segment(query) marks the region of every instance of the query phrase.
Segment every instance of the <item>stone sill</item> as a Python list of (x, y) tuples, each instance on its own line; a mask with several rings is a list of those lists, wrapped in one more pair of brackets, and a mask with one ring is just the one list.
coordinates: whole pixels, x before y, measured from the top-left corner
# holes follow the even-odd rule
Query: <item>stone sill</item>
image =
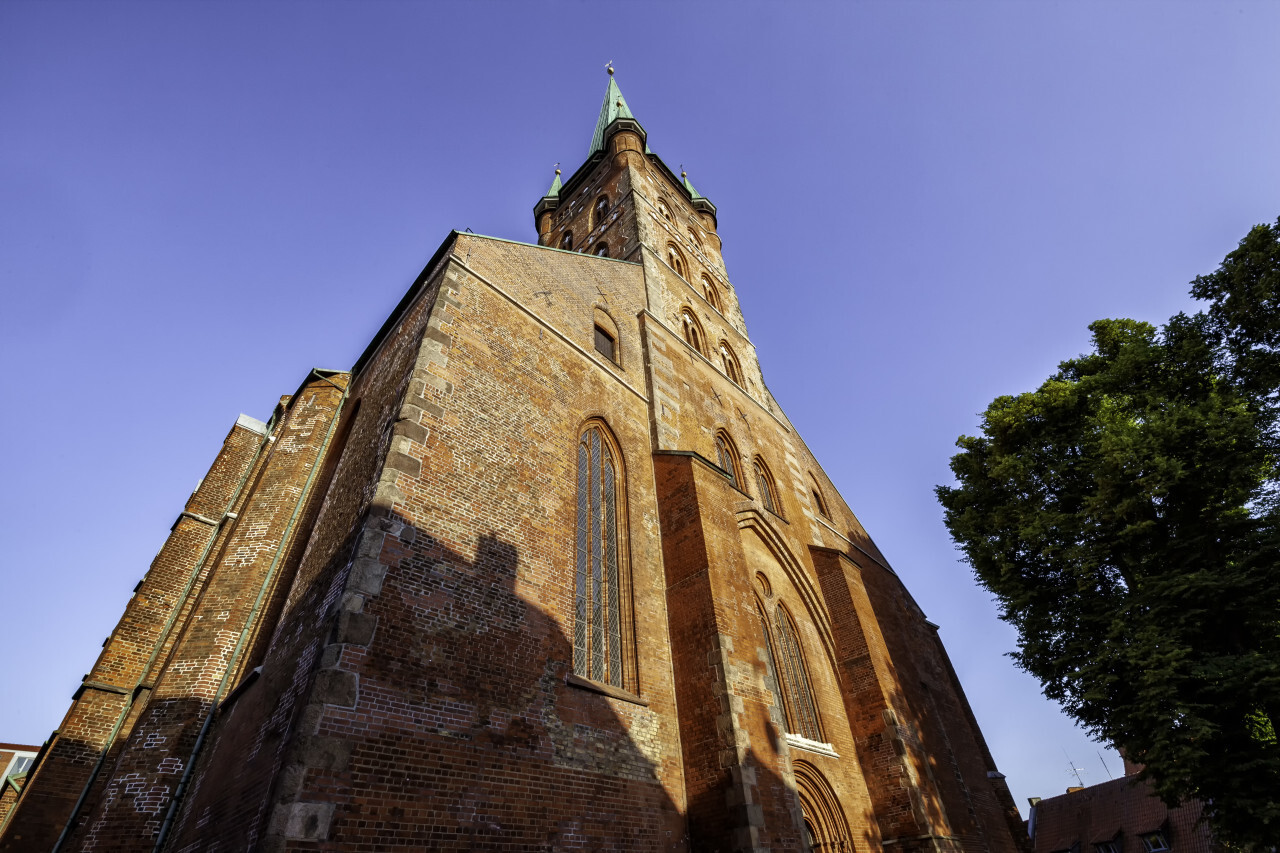
[(624, 689), (585, 678), (570, 672), (566, 677), (566, 683), (570, 686), (601, 694), (606, 696), (642, 706), (648, 707), (650, 703), (638, 696)]
[(819, 742), (810, 740), (801, 736), (790, 733), (786, 733), (785, 738), (789, 746), (815, 753), (835, 758), (841, 757), (836, 753), (832, 744)]

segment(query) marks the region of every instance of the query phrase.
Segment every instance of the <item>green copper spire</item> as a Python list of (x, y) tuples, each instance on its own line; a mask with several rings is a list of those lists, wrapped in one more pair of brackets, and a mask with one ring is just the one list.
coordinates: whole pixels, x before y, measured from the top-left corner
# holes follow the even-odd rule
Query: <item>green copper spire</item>
[(690, 195), (690, 199), (698, 199), (703, 198), (697, 191), (688, 179), (686, 172), (682, 169), (681, 174), (682, 182), (684, 187)]
[(561, 170), (557, 167), (555, 170), (555, 177), (549, 189), (543, 196), (549, 198), (557, 198), (562, 187), (561, 178)]
[(613, 77), (614, 70), (610, 64), (608, 68), (609, 80), (608, 86), (587, 157), (604, 150), (604, 131), (615, 120), (619, 118), (627, 118), (635, 120)]

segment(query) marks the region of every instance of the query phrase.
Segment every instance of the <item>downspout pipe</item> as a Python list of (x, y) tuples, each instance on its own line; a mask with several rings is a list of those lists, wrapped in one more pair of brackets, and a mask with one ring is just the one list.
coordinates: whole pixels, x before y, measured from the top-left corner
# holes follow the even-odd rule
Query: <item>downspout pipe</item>
[[(280, 541), (280, 545), (265, 577), (223, 676), (215, 693), (214, 698), (185, 766), (184, 772), (172, 797), (152, 853), (160, 853), (171, 829), (180, 804), (192, 776), (197, 759), (209, 731), (223, 694), (232, 673), (236, 670), (248, 636), (285, 553), (296, 522), (308, 500), (315, 479), (322, 466), (319, 462), (328, 450), (347, 399), (348, 389), (342, 388), (342, 394), (326, 435), (317, 464), (313, 464), (302, 492)], [(310, 374), (337, 387), (337, 385), (314, 369)]]

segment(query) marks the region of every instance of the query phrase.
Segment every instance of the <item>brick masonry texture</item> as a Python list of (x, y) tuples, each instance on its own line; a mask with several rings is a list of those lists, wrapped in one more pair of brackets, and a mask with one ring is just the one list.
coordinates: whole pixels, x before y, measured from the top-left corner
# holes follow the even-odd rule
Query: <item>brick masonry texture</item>
[(1041, 800), (1033, 809), (1034, 853), (1056, 853), (1079, 846), (1080, 850), (1091, 850), (1100, 841), (1112, 841), (1118, 853), (1146, 853), (1142, 835), (1153, 830), (1160, 831), (1172, 850), (1182, 853), (1225, 853), (1226, 848), (1214, 841), (1207, 825), (1200, 822), (1202, 804), (1195, 800), (1174, 808), (1167, 807), (1152, 791), (1147, 783), (1127, 776)]
[[(616, 122), (598, 152), (537, 208), (538, 245), (451, 233), (349, 374), (314, 370), (260, 428), (242, 418), (189, 503), (37, 766), (0, 841), (0, 850), (374, 850), (1021, 851), (1027, 838), (934, 630), (768, 392), (721, 255), (715, 214), (649, 153), (635, 125)], [(593, 428), (615, 462), (619, 672), (605, 685), (574, 671), (579, 438)], [(596, 350), (597, 326), (615, 342), (611, 353)], [(801, 735), (800, 708), (812, 706), (814, 719)]]

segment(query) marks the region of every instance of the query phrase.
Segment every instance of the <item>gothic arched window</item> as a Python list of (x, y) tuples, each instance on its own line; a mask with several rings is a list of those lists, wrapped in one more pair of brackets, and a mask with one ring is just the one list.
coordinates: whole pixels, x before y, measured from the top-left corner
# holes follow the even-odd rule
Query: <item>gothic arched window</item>
[(781, 516), (780, 507), (772, 477), (762, 459), (758, 458), (754, 462), (754, 468), (759, 496), (766, 509)]
[(687, 343), (701, 354), (705, 354), (703, 346), (703, 337), (701, 327), (697, 320), (689, 309), (684, 309), (681, 314), (682, 333)]
[(568, 250), (572, 248), (573, 240), (573, 236), (572, 231), (566, 231), (562, 237), (560, 244), (560, 248)]
[(657, 203), (657, 209), (662, 217), (669, 222), (674, 222), (673, 217), (667, 205), (663, 200), (659, 199)]
[(743, 382), (741, 370), (736, 358), (725, 341), (721, 341), (719, 349), (725, 373), (736, 385), (743, 386)]
[(815, 504), (815, 508), (822, 517), (830, 520), (830, 515), (825, 501), (816, 480), (810, 472), (811, 494)]
[(773, 626), (777, 647), (776, 659), (771, 648), (770, 657), (775, 670), (774, 679), (779, 680), (783, 695), (788, 731), (813, 741), (822, 742), (822, 735), (806, 667), (794, 624), (786, 610), (780, 605), (774, 609)]
[(691, 225), (687, 230), (692, 243), (700, 249), (702, 248), (702, 244), (694, 228)]
[(705, 273), (702, 277), (702, 283), (705, 297), (708, 303), (718, 312), (722, 312), (722, 307), (718, 291), (709, 277)]
[(608, 210), (608, 197), (603, 195), (595, 201), (594, 213), (595, 225), (597, 228), (603, 222)]
[(607, 243), (601, 242), (596, 245), (594, 252), (594, 255), (607, 258), (610, 256)]
[(737, 452), (728, 436), (723, 432), (718, 432), (716, 438), (717, 462), (731, 483), (736, 487), (740, 487), (741, 479), (738, 469), (737, 460)]
[(687, 278), (687, 267), (682, 255), (674, 244), (669, 244), (667, 261), (669, 266), (679, 275), (683, 278)]
[(576, 675), (619, 687), (623, 687), (620, 609), (620, 573), (619, 564), (618, 497), (622, 487), (610, 442), (605, 439), (599, 426), (590, 426), (582, 433), (578, 445), (578, 478), (573, 666)]

